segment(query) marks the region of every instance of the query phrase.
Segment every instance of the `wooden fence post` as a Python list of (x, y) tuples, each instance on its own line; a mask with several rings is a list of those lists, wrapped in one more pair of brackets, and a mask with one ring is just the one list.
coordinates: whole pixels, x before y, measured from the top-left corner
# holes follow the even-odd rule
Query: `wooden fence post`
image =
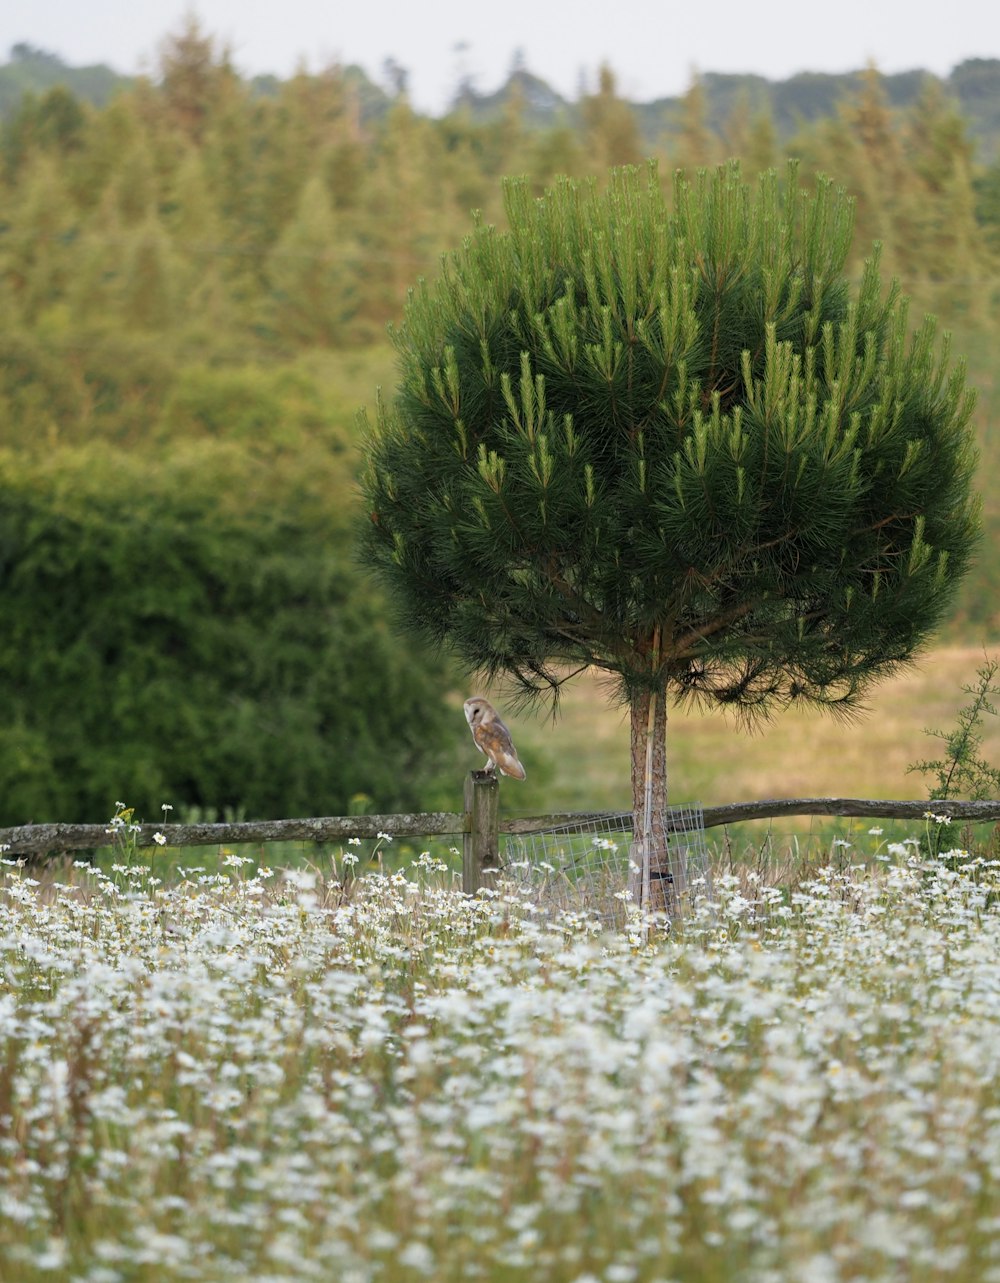
[(499, 843), (498, 820), (499, 783), (495, 772), (488, 775), (481, 771), (473, 771), (466, 777), (464, 789), (464, 805), (470, 821), (463, 837), (463, 892), (474, 895), (482, 884), (483, 869), (496, 869), (499, 864)]

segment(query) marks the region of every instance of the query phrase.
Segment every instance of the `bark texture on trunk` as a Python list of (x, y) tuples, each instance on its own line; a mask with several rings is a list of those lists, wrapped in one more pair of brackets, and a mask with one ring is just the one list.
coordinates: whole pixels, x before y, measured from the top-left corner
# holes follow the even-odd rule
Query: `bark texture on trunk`
[[(666, 689), (654, 693), (647, 690), (635, 692), (630, 707), (631, 774), (634, 824), (634, 864), (640, 867), (630, 870), (629, 888), (633, 901), (649, 911), (671, 911), (673, 900), (666, 822), (668, 800), (666, 748), (667, 704)], [(647, 886), (642, 875), (642, 858), (648, 852), (649, 878)], [(651, 770), (647, 781), (647, 763)]]
[(642, 866), (645, 836), (643, 831), (646, 805), (646, 763), (647, 741), (651, 703), (651, 691), (640, 690), (632, 693), (630, 705), (630, 740), (633, 830), (632, 864), (629, 873), (628, 888), (633, 904), (641, 905), (643, 893)]
[(641, 835), (641, 820), (645, 806), (645, 769), (647, 734), (651, 702), (651, 692), (643, 690), (632, 695), (630, 707), (631, 778), (633, 814), (635, 818), (635, 832), (637, 840)]

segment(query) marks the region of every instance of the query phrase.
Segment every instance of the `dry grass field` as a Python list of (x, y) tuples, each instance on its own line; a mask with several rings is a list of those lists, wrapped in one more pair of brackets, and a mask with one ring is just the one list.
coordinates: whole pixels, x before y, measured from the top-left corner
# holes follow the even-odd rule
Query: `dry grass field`
[[(924, 733), (928, 728), (951, 731), (958, 711), (971, 700), (961, 686), (974, 685), (985, 654), (981, 647), (949, 647), (928, 652), (912, 670), (873, 689), (868, 711), (860, 719), (846, 723), (818, 712), (788, 711), (752, 733), (721, 713), (671, 711), (668, 740), (671, 797), (679, 802), (699, 801), (704, 805), (765, 798), (822, 796), (915, 799), (928, 796), (928, 782), (918, 773), (907, 774), (907, 766), (916, 760), (940, 757), (945, 745)], [(530, 776), (527, 786), (504, 784), (503, 806), (507, 811), (628, 807), (629, 803), (627, 711), (608, 702), (600, 680), (587, 675), (566, 686), (558, 721), (524, 712), (507, 718)], [(1000, 762), (1000, 719), (986, 716), (982, 754), (993, 763)], [(541, 764), (538, 785), (532, 786), (533, 758)]]

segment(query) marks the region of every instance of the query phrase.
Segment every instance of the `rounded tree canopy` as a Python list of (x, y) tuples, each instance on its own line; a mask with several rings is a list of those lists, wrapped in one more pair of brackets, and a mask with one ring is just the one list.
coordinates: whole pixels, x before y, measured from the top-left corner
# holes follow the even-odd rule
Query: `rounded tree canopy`
[(793, 166), (785, 184), (771, 171), (750, 186), (734, 163), (691, 179), (677, 175), (668, 198), (654, 168), (615, 171), (606, 191), (566, 180), (536, 199), (520, 179), (506, 184), (507, 231), (478, 223), (432, 286), (421, 281), (394, 336), (399, 362), (399, 388), (368, 433), (366, 555), (388, 582), (405, 618), (490, 676), (510, 674), (527, 690), (543, 691), (570, 666), (594, 665), (618, 676), (622, 696), (663, 689), (763, 712), (797, 698), (851, 708), (868, 683), (908, 660), (942, 618), (978, 534), (978, 507), (971, 490), (975, 453), (969, 427), (973, 398), (930, 317), (911, 336), (904, 298), (879, 281), (876, 251), (854, 291), (843, 275), (852, 234), (853, 202), (824, 178), (802, 192)]

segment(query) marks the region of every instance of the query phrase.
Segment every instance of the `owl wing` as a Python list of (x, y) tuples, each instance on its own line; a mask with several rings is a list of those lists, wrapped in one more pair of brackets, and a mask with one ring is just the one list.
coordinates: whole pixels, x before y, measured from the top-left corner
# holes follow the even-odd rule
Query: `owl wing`
[(523, 780), (526, 774), (524, 769), (517, 756), (509, 731), (501, 720), (496, 717), (486, 723), (481, 723), (473, 729), (475, 742), (486, 755), (505, 775)]

